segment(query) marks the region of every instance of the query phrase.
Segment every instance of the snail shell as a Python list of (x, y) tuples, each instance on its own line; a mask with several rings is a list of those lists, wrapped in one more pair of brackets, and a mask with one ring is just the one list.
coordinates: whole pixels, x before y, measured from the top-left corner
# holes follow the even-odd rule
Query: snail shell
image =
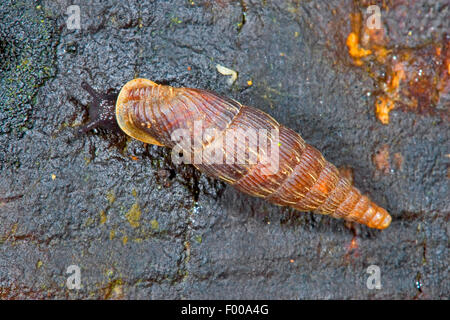
[[(372, 228), (383, 229), (389, 226), (391, 218), (387, 211), (373, 203), (340, 174), (336, 167), (324, 159), (323, 155), (315, 148), (304, 141), (299, 134), (281, 125), (272, 117), (258, 109), (242, 105), (236, 101), (222, 97), (210, 91), (190, 88), (177, 88), (158, 84), (146, 79), (135, 79), (125, 84), (119, 94), (116, 104), (116, 119), (121, 129), (131, 137), (147, 143), (174, 148), (180, 147), (172, 137), (177, 130), (184, 130), (192, 141), (198, 135), (199, 129), (196, 123), (201, 123), (201, 130), (209, 129), (214, 133), (210, 135), (200, 135), (200, 144), (184, 144), (179, 151), (188, 154), (199, 149), (203, 152), (204, 160), (193, 165), (210, 176), (223, 180), (237, 189), (253, 196), (261, 197), (274, 204), (291, 207), (300, 211), (311, 211), (364, 224)], [(268, 173), (269, 162), (260, 160), (265, 156), (258, 149), (252, 149), (245, 137), (235, 136), (235, 148), (225, 148), (218, 142), (229, 133), (248, 130), (250, 128), (258, 131), (265, 130), (270, 141), (278, 141), (278, 171)], [(222, 150), (226, 159), (235, 158), (237, 150), (256, 155), (257, 161), (253, 163), (249, 161), (216, 163), (207, 156)]]

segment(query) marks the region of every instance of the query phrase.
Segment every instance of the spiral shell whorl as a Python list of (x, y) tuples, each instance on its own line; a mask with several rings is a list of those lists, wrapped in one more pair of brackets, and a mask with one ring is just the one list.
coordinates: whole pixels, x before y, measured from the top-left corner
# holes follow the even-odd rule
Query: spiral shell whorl
[[(295, 166), (288, 176), (284, 177), (284, 181), (280, 182), (280, 187), (273, 193), (266, 196), (266, 200), (280, 205), (284, 205), (292, 207), (300, 211), (314, 211), (318, 213), (330, 215), (336, 218), (342, 218), (349, 221), (353, 221), (367, 225), (372, 228), (384, 229), (391, 223), (391, 217), (387, 212), (369, 200), (369, 198), (363, 195), (344, 177), (340, 176), (339, 172), (335, 166), (324, 159), (321, 153), (313, 147), (307, 144), (305, 145), (303, 139), (295, 132), (289, 131), (287, 133), (298, 140), (297, 149), (290, 146), (292, 153), (301, 153), (300, 157), (297, 156)], [(280, 130), (280, 136), (283, 136), (283, 130)], [(280, 162), (280, 167), (284, 166)]]
[[(265, 174), (267, 164), (259, 161), (255, 164), (244, 163), (220, 164), (207, 162), (194, 164), (199, 170), (209, 175), (223, 180), (242, 192), (265, 199), (278, 205), (289, 206), (300, 211), (311, 211), (364, 224), (372, 228), (384, 229), (389, 226), (391, 219), (390, 215), (363, 195), (344, 177), (340, 175), (336, 167), (324, 159), (323, 155), (314, 147), (305, 143), (301, 136), (294, 131), (281, 125), (267, 114), (258, 109), (242, 105), (234, 101), (204, 90), (163, 86), (144, 79), (136, 79), (126, 84), (122, 90), (117, 103), (116, 110), (119, 125), (128, 134), (137, 139), (145, 142), (173, 147), (173, 142), (170, 137), (174, 130), (182, 128), (187, 130), (193, 137), (197, 134), (194, 123), (201, 120), (205, 128), (213, 128), (217, 133), (211, 137), (202, 138), (201, 148), (203, 152), (221, 148), (220, 139), (229, 132), (250, 128), (258, 130), (276, 131), (279, 139), (279, 170), (271, 175)], [(246, 154), (257, 153), (260, 160), (260, 153), (246, 144), (245, 138), (237, 138), (236, 150), (243, 150)], [(234, 157), (234, 149), (225, 151), (228, 156)], [(269, 140), (273, 138), (269, 132)]]

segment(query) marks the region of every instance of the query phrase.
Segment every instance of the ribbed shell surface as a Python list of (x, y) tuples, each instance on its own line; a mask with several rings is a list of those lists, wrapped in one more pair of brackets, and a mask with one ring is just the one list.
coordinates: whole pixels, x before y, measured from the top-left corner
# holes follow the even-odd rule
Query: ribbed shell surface
[[(312, 211), (365, 224), (373, 228), (383, 229), (389, 225), (391, 218), (388, 213), (365, 197), (345, 178), (341, 176), (334, 165), (326, 161), (317, 149), (305, 143), (301, 136), (294, 131), (281, 125), (269, 115), (255, 108), (244, 106), (233, 100), (222, 97), (212, 92), (204, 90), (155, 85), (135, 89), (130, 91), (126, 105), (122, 106), (127, 111), (132, 122), (141, 130), (166, 146), (173, 148), (176, 144), (172, 136), (177, 132), (184, 132), (190, 142), (182, 150), (187, 153), (202, 152), (201, 162), (192, 162), (202, 172), (225, 181), (241, 191), (254, 196), (261, 197), (275, 204), (292, 207), (300, 211)], [(250, 140), (259, 141), (258, 132), (266, 133), (264, 137), (270, 142), (270, 148), (264, 150), (249, 143)], [(277, 170), (268, 175), (268, 168), (273, 162), (260, 160), (266, 157), (277, 157)], [(253, 162), (246, 158), (242, 161), (236, 161), (236, 154), (254, 155), (257, 159)], [(234, 148), (224, 147), (224, 141), (228, 141), (229, 136), (233, 137)], [(222, 154), (224, 161), (220, 163), (214, 162), (213, 155)], [(203, 135), (206, 129), (211, 134)]]

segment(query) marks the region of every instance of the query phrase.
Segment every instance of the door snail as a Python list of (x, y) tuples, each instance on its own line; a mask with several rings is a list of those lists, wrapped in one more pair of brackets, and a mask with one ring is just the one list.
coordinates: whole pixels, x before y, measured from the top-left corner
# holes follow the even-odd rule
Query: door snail
[[(101, 95), (84, 82), (82, 86), (94, 97), (93, 106), (98, 109), (92, 114), (90, 110), (91, 122), (80, 130), (86, 132), (96, 127), (104, 127), (111, 128), (118, 125), (123, 132), (135, 139), (151, 144), (173, 148), (186, 159), (186, 155), (200, 154), (199, 161), (193, 161), (193, 165), (199, 170), (210, 176), (223, 180), (237, 189), (252, 196), (260, 197), (274, 204), (291, 207), (302, 212), (310, 211), (364, 224), (371, 228), (384, 229), (388, 227), (391, 221), (391, 217), (386, 210), (378, 206), (351, 184), (348, 179), (341, 175), (336, 167), (325, 159), (317, 149), (307, 143), (294, 131), (281, 125), (269, 115), (258, 109), (242, 105), (234, 100), (222, 97), (210, 91), (190, 88), (179, 88), (158, 84), (146, 79), (134, 79), (124, 85), (115, 101), (115, 95)], [(244, 154), (244, 159), (235, 154)], [(270, 144), (270, 152), (266, 148)]]

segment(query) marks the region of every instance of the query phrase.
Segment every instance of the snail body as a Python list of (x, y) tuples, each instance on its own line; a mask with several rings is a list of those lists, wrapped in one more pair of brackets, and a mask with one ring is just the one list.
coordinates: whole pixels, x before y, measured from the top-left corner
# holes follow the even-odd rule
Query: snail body
[[(192, 161), (195, 167), (206, 174), (224, 181), (241, 191), (250, 195), (263, 198), (272, 203), (283, 206), (288, 206), (303, 212), (311, 211), (367, 225), (372, 228), (383, 229), (388, 227), (391, 221), (391, 217), (386, 210), (378, 206), (351, 184), (349, 180), (340, 174), (336, 167), (325, 159), (317, 149), (307, 143), (294, 131), (280, 124), (269, 115), (258, 109), (243, 105), (233, 100), (222, 97), (210, 91), (190, 88), (177, 88), (158, 84), (146, 79), (135, 79), (125, 84), (118, 96), (115, 106), (115, 116), (119, 126), (127, 135), (146, 143), (173, 148), (176, 152), (191, 155), (201, 151), (201, 161)], [(270, 151), (250, 143), (251, 138), (259, 139), (256, 132), (264, 132), (263, 136), (270, 142)], [(244, 132), (250, 128), (255, 130), (246, 136), (233, 134), (233, 148), (225, 148), (223, 142), (230, 133)], [(183, 144), (174, 139), (175, 132), (184, 132)], [(237, 151), (247, 155), (242, 161), (227, 161), (236, 158)], [(215, 161), (213, 155), (222, 154), (225, 161)], [(271, 167), (276, 156), (277, 163), (276, 170)], [(212, 134), (198, 134), (208, 129)], [(249, 155), (254, 155), (252, 162)], [(200, 141), (192, 143), (196, 139)]]

